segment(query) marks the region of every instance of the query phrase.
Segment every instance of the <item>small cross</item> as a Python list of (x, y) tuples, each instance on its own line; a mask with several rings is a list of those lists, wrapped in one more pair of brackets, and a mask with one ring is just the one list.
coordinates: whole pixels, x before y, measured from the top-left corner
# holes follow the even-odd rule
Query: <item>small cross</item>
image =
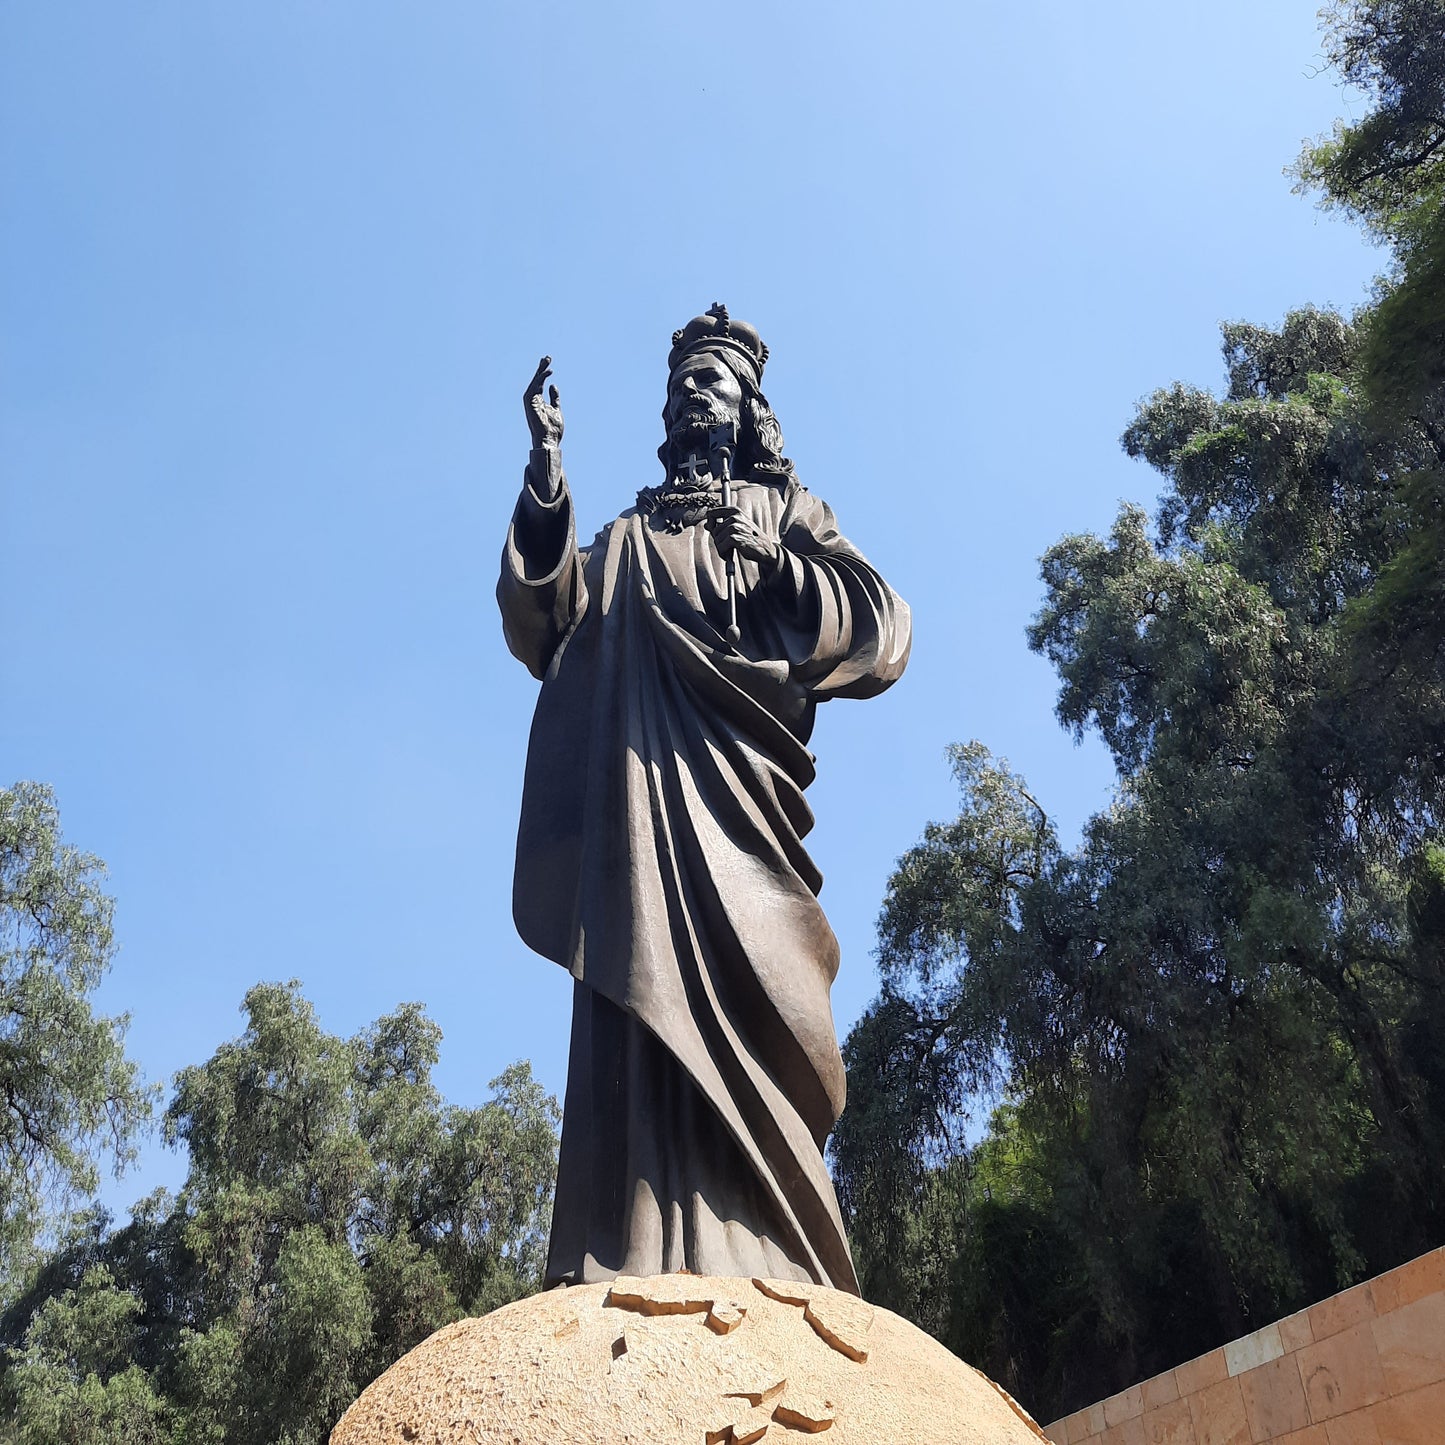
[(708, 468), (707, 463), (693, 451), (682, 465), (680, 470), (692, 484), (696, 485), (698, 481), (700, 472), (706, 472)]

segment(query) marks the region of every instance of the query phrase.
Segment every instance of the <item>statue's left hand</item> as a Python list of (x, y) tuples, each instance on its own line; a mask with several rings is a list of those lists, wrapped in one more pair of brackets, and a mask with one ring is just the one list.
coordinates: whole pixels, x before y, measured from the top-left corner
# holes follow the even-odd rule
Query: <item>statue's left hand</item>
[(735, 506), (713, 508), (707, 513), (706, 524), (713, 534), (720, 554), (726, 558), (735, 552), (762, 564), (774, 562), (779, 557), (780, 543), (765, 534)]

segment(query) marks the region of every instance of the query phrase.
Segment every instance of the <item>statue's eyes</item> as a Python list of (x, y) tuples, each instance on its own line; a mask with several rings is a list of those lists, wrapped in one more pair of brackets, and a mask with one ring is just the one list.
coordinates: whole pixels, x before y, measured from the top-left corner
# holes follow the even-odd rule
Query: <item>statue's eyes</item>
[[(696, 387), (713, 387), (723, 379), (724, 374), (720, 369), (712, 368), (697, 370), (687, 373)], [(685, 394), (683, 388), (681, 377), (677, 382), (669, 387), (669, 396), (680, 396)]]

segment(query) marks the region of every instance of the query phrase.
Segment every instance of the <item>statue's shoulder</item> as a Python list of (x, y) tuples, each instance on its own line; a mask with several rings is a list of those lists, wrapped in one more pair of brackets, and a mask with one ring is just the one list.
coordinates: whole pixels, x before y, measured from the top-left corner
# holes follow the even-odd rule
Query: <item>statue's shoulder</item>
[(779, 481), (784, 515), (793, 520), (806, 522), (832, 515), (826, 502), (801, 482), (794, 473)]
[(581, 549), (591, 556), (597, 557), (602, 555), (608, 547), (609, 540), (617, 529), (626, 529), (631, 519), (638, 514), (639, 509), (635, 506), (626, 509), (615, 518), (605, 522), (600, 526), (591, 543)]
[(598, 536), (603, 539), (615, 530), (620, 528), (625, 530), (634, 519), (640, 516), (645, 517), (650, 509), (645, 489), (638, 493), (637, 500), (631, 505), (625, 508), (615, 517), (601, 525)]
[(792, 473), (774, 474), (763, 472), (756, 472), (747, 477), (739, 479), (733, 484), (737, 492), (752, 491), (755, 495), (773, 498), (785, 508), (790, 505), (801, 495), (806, 495), (807, 490)]

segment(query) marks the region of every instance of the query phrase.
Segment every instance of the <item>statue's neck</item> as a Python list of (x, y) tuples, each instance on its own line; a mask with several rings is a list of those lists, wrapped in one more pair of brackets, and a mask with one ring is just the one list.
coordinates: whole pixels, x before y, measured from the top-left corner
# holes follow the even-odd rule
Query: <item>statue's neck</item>
[(673, 448), (669, 470), (669, 475), (674, 484), (684, 489), (716, 489), (722, 482), (714, 467), (712, 458), (703, 447), (682, 446)]

